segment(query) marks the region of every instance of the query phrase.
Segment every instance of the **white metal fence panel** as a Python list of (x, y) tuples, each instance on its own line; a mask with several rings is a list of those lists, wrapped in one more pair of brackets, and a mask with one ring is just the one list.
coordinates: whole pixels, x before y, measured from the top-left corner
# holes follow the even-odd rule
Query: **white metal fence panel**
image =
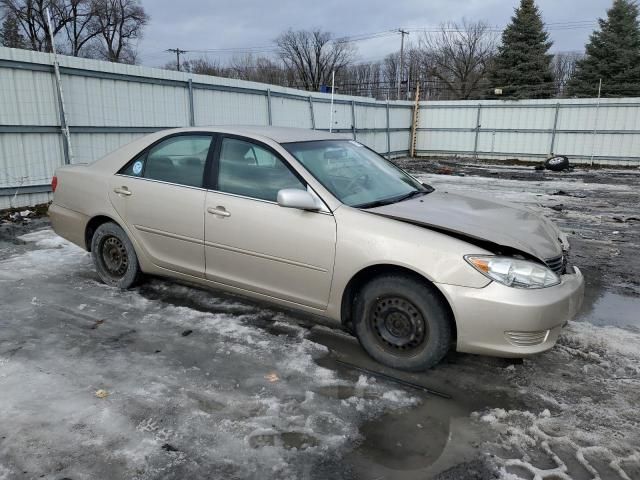
[(271, 124), (286, 127), (313, 128), (310, 110), (310, 104), (308, 98), (302, 99), (295, 99), (279, 97), (273, 97), (271, 100), (271, 113), (272, 115)]
[(574, 162), (592, 162), (600, 164), (640, 165), (640, 98), (623, 98), (618, 99), (565, 99), (506, 101), (493, 100), (489, 101), (421, 102), (418, 132), (418, 152), (423, 155), (453, 155), (503, 159), (540, 160), (553, 153), (566, 155)]
[[(0, 47), (0, 208), (18, 207), (49, 198), (49, 181), (56, 167), (69, 162), (90, 162), (144, 134), (163, 128), (233, 124), (288, 126), (328, 130), (332, 119), (332, 131), (351, 133), (355, 138), (376, 151), (388, 155), (403, 155), (408, 152), (414, 104), (407, 101), (382, 102), (364, 98), (336, 95), (332, 111), (330, 95), (250, 82), (69, 57), (59, 56), (73, 155), (71, 160), (61, 136), (61, 117), (58, 94), (53, 73), (53, 57), (49, 54)], [(417, 153), (421, 155), (469, 156), (491, 158), (543, 159), (552, 152), (567, 155), (575, 162), (640, 165), (640, 99), (565, 99), (561, 100), (421, 102), (417, 132)]]
[(0, 48), (0, 186), (0, 208), (24, 206), (36, 200), (45, 202), (50, 192), (49, 182), (56, 167), (68, 163), (90, 162), (144, 134), (164, 128), (231, 124), (288, 126), (329, 130), (331, 119), (333, 131), (350, 133), (375, 150), (385, 154), (403, 154), (407, 152), (411, 112), (411, 102), (394, 102), (390, 109), (387, 103), (364, 98), (335, 95), (332, 114), (330, 95), (303, 91), (258, 83), (103, 62), (93, 60), (59, 56), (63, 89), (65, 93), (66, 121), (71, 133), (72, 159), (61, 136), (61, 117), (58, 94), (53, 73), (53, 56), (49, 54), (4, 48)]

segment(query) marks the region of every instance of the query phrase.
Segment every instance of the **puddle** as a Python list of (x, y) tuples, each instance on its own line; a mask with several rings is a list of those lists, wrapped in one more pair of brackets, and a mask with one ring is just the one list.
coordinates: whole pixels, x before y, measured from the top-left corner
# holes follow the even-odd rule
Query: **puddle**
[(597, 299), (589, 311), (577, 318), (577, 320), (591, 323), (598, 326), (611, 326), (640, 328), (640, 297), (626, 296), (610, 292), (606, 292)]
[(260, 448), (268, 446), (283, 447), (287, 449), (294, 449), (303, 450), (312, 447), (317, 447), (319, 444), (318, 440), (314, 437), (300, 432), (282, 432), (280, 433), (275, 433), (261, 434), (252, 436), (248, 438), (249, 445), (253, 448)]
[[(450, 420), (453, 408), (442, 400), (428, 400), (422, 405), (414, 409), (404, 411), (390, 412), (377, 419), (367, 422), (361, 426), (360, 432), (364, 439), (355, 452), (373, 462), (394, 470), (415, 470), (422, 469), (431, 465), (441, 456), (450, 438)], [(471, 412), (464, 412), (465, 417)], [(463, 412), (456, 412), (457, 416)]]
[(374, 393), (361, 388), (347, 385), (331, 385), (329, 386), (323, 386), (315, 388), (313, 391), (327, 397), (335, 398), (340, 400), (344, 400), (353, 397), (357, 397), (367, 399), (375, 399), (379, 397), (378, 395)]

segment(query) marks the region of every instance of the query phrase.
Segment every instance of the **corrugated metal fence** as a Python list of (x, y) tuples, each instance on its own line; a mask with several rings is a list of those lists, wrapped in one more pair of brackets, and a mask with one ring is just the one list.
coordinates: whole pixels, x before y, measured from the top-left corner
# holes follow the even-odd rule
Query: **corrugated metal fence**
[[(0, 208), (17, 207), (49, 201), (49, 182), (56, 167), (68, 162), (90, 162), (141, 135), (164, 128), (228, 124), (276, 125), (328, 130), (330, 115), (330, 95), (250, 82), (60, 56), (59, 61), (73, 156), (66, 152), (61, 131), (61, 111), (53, 69), (53, 55), (0, 47)], [(602, 100), (598, 107), (595, 100), (532, 101), (510, 102), (493, 101), (473, 102), (423, 102), (420, 108), (417, 150), (422, 155), (541, 158), (552, 151), (568, 155), (575, 160), (619, 163), (640, 165), (640, 99)], [(335, 95), (333, 131), (349, 132), (360, 141), (383, 154), (402, 155), (408, 152), (413, 111), (413, 102), (383, 102), (365, 98)]]
[(516, 158), (522, 160), (541, 160), (553, 153), (569, 156), (573, 162), (615, 165), (640, 165), (640, 98), (621, 98), (617, 99), (580, 99), (509, 101), (491, 101), (423, 102), (421, 106), (417, 145), (419, 154), (475, 156), (483, 158)]

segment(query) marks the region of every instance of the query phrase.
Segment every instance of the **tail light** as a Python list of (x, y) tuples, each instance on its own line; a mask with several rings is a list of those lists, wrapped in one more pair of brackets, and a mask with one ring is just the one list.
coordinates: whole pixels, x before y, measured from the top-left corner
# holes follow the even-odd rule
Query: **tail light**
[(57, 176), (54, 175), (51, 182), (51, 187), (53, 192), (55, 192), (58, 184), (58, 181)]

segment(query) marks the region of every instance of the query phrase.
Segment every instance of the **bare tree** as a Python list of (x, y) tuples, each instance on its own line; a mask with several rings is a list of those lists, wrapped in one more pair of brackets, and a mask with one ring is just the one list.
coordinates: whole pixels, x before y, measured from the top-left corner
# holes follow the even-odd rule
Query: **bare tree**
[(94, 6), (92, 0), (67, 0), (59, 5), (59, 12), (61, 17), (69, 20), (64, 25), (64, 31), (66, 35), (68, 53), (73, 56), (83, 56), (84, 47), (101, 34), (94, 16)]
[(395, 98), (397, 87), (398, 76), (400, 65), (400, 53), (399, 51), (395, 53), (387, 55), (382, 62), (382, 81), (386, 89), (386, 99)]
[(552, 66), (554, 77), (556, 95), (559, 97), (565, 96), (566, 92), (566, 86), (575, 72), (577, 61), (584, 57), (584, 54), (579, 52), (560, 52), (555, 54), (552, 61)]
[(462, 99), (477, 98), (482, 96), (489, 64), (494, 54), (496, 46), (496, 36), (485, 22), (476, 22), (470, 23), (465, 20), (461, 25), (451, 22), (441, 25), (439, 31), (433, 34), (425, 33), (421, 40), (421, 46), (424, 56), (424, 62), (429, 74), (441, 81), (448, 92), (450, 97), (456, 99)]
[(287, 67), (293, 71), (304, 89), (317, 91), (321, 85), (330, 83), (331, 71), (339, 71), (351, 62), (354, 54), (354, 47), (346, 41), (332, 39), (332, 34), (317, 29), (312, 31), (301, 30), (297, 31), (290, 30), (280, 35), (276, 40), (280, 57)]
[[(195, 58), (181, 61), (180, 70), (185, 72), (189, 72), (197, 74), (227, 77), (228, 75), (228, 68), (222, 66), (217, 59), (212, 60), (205, 57)], [(175, 60), (165, 64), (164, 68), (168, 70), (177, 70), (177, 64)]]
[(380, 72), (381, 70), (379, 62), (364, 62), (356, 64), (349, 65), (342, 69), (336, 78), (337, 92), (345, 94), (364, 96), (379, 98), (381, 89), (380, 80)]
[(99, 51), (100, 56), (108, 61), (124, 63), (135, 63), (137, 54), (135, 42), (142, 37), (143, 29), (150, 19), (138, 0), (93, 0), (92, 11), (101, 42), (101, 47)]
[(69, 17), (65, 15), (64, 0), (0, 0), (0, 9), (6, 13), (14, 16), (18, 22), (30, 48), (39, 51), (51, 51), (52, 49), (47, 20), (46, 13), (48, 7), (51, 17), (53, 36), (57, 35), (66, 25), (69, 21)]
[(264, 56), (255, 56), (252, 54), (246, 54), (241, 56), (237, 56), (232, 59), (230, 63), (231, 76), (234, 78), (258, 82), (288, 86), (295, 84), (295, 77), (294, 72), (289, 70), (280, 62)]

